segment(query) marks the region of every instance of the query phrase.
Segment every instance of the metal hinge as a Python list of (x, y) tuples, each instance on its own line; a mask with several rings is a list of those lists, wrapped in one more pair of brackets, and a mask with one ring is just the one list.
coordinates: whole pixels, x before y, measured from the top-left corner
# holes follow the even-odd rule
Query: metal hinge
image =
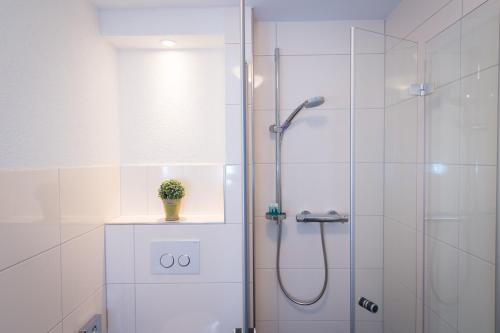
[(424, 96), (428, 95), (432, 93), (432, 85), (428, 83), (414, 83), (416, 84), (411, 84), (408, 90), (410, 96)]
[(101, 316), (102, 315), (98, 314), (94, 316), (93, 316), (91, 320), (85, 324), (85, 326), (80, 329), (78, 333), (102, 333), (102, 323)]

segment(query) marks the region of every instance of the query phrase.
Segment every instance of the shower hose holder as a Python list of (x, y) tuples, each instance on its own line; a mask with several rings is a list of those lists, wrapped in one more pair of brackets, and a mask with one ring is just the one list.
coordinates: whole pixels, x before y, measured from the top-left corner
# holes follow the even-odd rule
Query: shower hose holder
[(267, 220), (278, 222), (280, 222), (284, 220), (287, 216), (285, 212), (267, 212), (265, 216)]

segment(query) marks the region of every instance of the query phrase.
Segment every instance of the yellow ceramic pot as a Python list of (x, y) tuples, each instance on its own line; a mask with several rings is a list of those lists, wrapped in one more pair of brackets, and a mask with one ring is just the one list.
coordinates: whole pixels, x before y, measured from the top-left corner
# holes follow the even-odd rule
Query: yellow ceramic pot
[(173, 200), (164, 199), (163, 202), (165, 214), (165, 221), (178, 221), (179, 219), (179, 215), (181, 204), (181, 199)]

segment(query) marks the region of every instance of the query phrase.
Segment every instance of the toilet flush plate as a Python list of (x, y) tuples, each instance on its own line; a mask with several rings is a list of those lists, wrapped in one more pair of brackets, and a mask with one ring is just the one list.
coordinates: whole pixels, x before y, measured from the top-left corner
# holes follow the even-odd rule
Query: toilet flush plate
[(151, 242), (151, 270), (152, 274), (199, 274), (200, 270), (200, 240), (162, 240)]

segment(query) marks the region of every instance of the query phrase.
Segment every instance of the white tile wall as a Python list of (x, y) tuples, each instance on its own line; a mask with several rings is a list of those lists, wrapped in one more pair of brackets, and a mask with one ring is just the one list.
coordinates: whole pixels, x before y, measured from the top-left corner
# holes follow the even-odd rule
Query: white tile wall
[(0, 270), (20, 262), (59, 244), (60, 240), (58, 174), (58, 170), (35, 170), (31, 171), (0, 171), (0, 201), (2, 205), (0, 212)]
[(2, 323), (2, 330), (9, 332), (47, 332), (61, 320), (61, 281), (60, 248), (55, 248), (4, 271), (0, 272), (0, 319)]
[(60, 201), (61, 227), (61, 241), (66, 241), (98, 227), (107, 221), (119, 216), (120, 204), (120, 177), (119, 170), (115, 167), (97, 167), (93, 168), (70, 168), (60, 169)]
[(230, 332), (241, 324), (243, 310), (240, 296), (241, 292), (241, 284), (216, 284), (140, 284), (136, 286), (137, 317), (136, 321), (137, 327), (137, 332), (163, 332), (167, 326), (169, 330), (176, 332), (196, 333), (207, 331), (219, 333)]
[(104, 228), (100, 227), (69, 242), (62, 244), (61, 249), (62, 279), (62, 288), (63, 316), (68, 315), (84, 302), (86, 298), (104, 285), (105, 278), (104, 267)]
[[(2, 204), (0, 216), (1, 235), (11, 239), (2, 241), (2, 249), (0, 257), (0, 320), (5, 330), (18, 333), (29, 332), (71, 333), (76, 331), (96, 313), (102, 313), (105, 326), (106, 319), (104, 279), (104, 242), (103, 225), (107, 219), (118, 216), (120, 171), (118, 167), (83, 167), (68, 169), (0, 171), (0, 194)], [(22, 195), (16, 193), (22, 190)]]
[(135, 283), (134, 260), (134, 225), (106, 225), (105, 230), (106, 256), (106, 281), (109, 283)]
[[(135, 312), (136, 307), (135, 298), (135, 288), (134, 284), (118, 284), (108, 283), (106, 288), (107, 290), (107, 300), (108, 322), (108, 332), (132, 333), (136, 332), (135, 328), (136, 324), (135, 323), (136, 319)], [(113, 234), (115, 230), (107, 232), (107, 236)]]

